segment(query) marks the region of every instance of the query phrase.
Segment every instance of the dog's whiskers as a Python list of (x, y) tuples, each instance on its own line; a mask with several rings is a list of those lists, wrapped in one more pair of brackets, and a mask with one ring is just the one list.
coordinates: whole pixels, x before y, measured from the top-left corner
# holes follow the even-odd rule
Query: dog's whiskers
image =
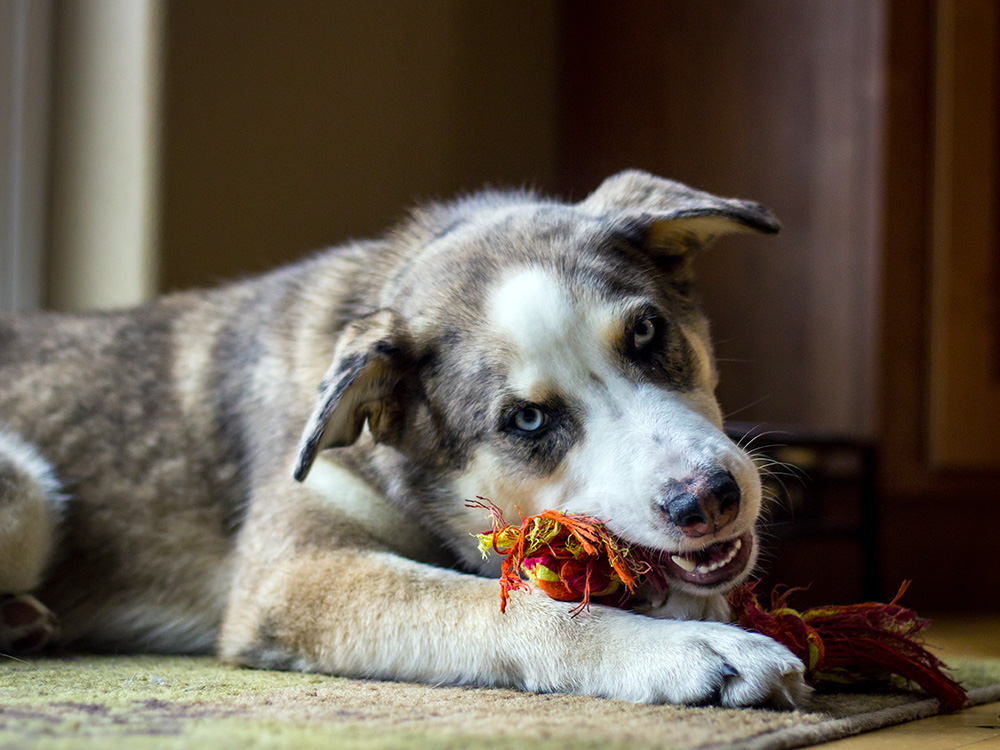
[[(752, 402), (727, 413), (724, 417), (724, 419), (728, 420), (735, 416), (748, 410), (772, 398), (770, 393), (759, 398)], [(720, 360), (722, 361), (737, 362), (744, 361), (746, 360)]]
[(23, 664), (34, 669), (39, 669), (38, 665), (20, 658), (14, 656), (10, 654), (0, 652), (0, 657), (16, 662)]

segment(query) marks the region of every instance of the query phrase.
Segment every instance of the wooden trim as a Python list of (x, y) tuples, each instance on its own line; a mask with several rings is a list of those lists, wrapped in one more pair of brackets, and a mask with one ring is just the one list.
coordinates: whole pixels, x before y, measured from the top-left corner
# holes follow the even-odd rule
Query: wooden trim
[(924, 273), (927, 245), (929, 180), (930, 58), (932, 25), (930, 0), (891, 0), (887, 28), (887, 60), (886, 117), (884, 141), (884, 214), (882, 224), (881, 354), (879, 400), (879, 443), (881, 450), (881, 487), (885, 493), (906, 495), (925, 491), (927, 483), (926, 468), (923, 461), (924, 429), (922, 410), (925, 391), (925, 282)]
[(49, 307), (70, 310), (127, 306), (148, 300), (154, 293), (158, 259), (160, 72), (161, 29), (164, 0), (82, 0), (54, 5), (54, 67)]
[(1000, 468), (1000, 379), (996, 378), (997, 342), (1000, 335), (995, 312), (997, 239), (998, 171), (998, 46), (1000, 42), (1000, 10), (993, 0), (940, 0), (936, 6), (934, 154), (930, 281), (930, 332), (928, 449), (931, 466), (945, 469)]

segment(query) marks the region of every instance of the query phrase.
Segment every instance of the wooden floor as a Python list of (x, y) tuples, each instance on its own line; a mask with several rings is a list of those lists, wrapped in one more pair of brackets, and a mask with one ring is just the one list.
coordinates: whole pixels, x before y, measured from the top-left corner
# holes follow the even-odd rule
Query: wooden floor
[[(956, 714), (933, 717), (888, 728), (824, 745), (824, 750), (951, 750), (957, 748), (968, 748), (972, 750), (1000, 750), (1000, 703), (992, 703), (965, 710)], [(927, 633), (927, 644), (946, 661), (949, 656), (964, 657), (987, 657), (1000, 658), (1000, 615), (975, 617), (936, 617)]]

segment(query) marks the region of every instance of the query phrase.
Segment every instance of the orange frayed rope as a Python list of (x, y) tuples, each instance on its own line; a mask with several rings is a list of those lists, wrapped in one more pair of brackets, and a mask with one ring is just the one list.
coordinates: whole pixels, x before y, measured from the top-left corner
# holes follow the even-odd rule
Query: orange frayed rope
[(501, 509), (479, 497), (478, 502), (467, 502), (468, 507), (480, 508), (490, 513), (493, 529), (476, 535), (484, 558), (492, 551), (503, 556), (500, 579), (501, 612), (505, 611), (512, 590), (531, 588), (521, 575), (549, 596), (557, 600), (580, 603), (574, 611), (579, 611), (589, 606), (593, 597), (604, 603), (617, 603), (622, 606), (634, 592), (639, 580), (654, 573), (653, 566), (612, 535), (598, 519), (583, 515), (569, 515), (550, 510), (523, 519), (520, 526), (506, 524)]
[[(759, 604), (755, 581), (735, 588), (728, 597), (734, 618), (741, 627), (766, 635), (787, 647), (807, 665), (806, 679), (816, 687), (870, 684), (883, 686), (899, 678), (912, 682), (953, 710), (961, 708), (966, 702), (966, 691), (943, 671), (944, 664), (921, 644), (920, 633), (929, 623), (898, 603), (910, 582), (905, 582), (891, 602), (817, 607), (799, 612), (787, 606), (790, 590), (781, 595), (774, 594), (769, 611)], [(645, 582), (661, 592), (668, 589), (667, 577), (656, 567), (656, 558), (626, 544), (610, 533), (598, 518), (549, 511), (523, 518), (519, 527), (506, 523), (498, 507), (481, 498), (468, 505), (489, 512), (493, 528), (476, 536), (484, 557), (492, 551), (503, 556), (500, 579), (500, 610), (505, 611), (511, 592), (535, 586), (556, 600), (579, 603), (574, 612), (587, 608), (592, 601), (627, 608), (638, 585)]]

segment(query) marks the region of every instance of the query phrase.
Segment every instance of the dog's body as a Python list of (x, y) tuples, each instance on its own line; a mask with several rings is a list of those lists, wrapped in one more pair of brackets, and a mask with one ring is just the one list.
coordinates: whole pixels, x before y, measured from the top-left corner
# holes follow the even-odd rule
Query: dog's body
[[(39, 315), (0, 318), (0, 588), (12, 613), (51, 608), (61, 621), (57, 637), (49, 619), (4, 616), (0, 636), (8, 646), (33, 646), (51, 630), (55, 642), (94, 648), (218, 653), (247, 665), (416, 681), (504, 685), (649, 701), (792, 705), (805, 695), (800, 662), (771, 640), (716, 623), (656, 618), (722, 619), (727, 614), (721, 594), (745, 576), (757, 552), (752, 529), (760, 507), (760, 482), (749, 458), (722, 435), (707, 327), (690, 294), (690, 255), (715, 235), (738, 230), (776, 231), (774, 220), (757, 204), (720, 199), (641, 172), (613, 176), (581, 204), (561, 204), (526, 194), (487, 194), (425, 210), (383, 241), (350, 245), (265, 276), (207, 292), (175, 294), (136, 310), (86, 316)], [(597, 515), (627, 542), (662, 551), (672, 593), (640, 614), (595, 605), (574, 617), (568, 605), (519, 591), (503, 615), (497, 601), (496, 558), (482, 560), (471, 534), (488, 524), (465, 500), (485, 496), (513, 517), (552, 508)]]

